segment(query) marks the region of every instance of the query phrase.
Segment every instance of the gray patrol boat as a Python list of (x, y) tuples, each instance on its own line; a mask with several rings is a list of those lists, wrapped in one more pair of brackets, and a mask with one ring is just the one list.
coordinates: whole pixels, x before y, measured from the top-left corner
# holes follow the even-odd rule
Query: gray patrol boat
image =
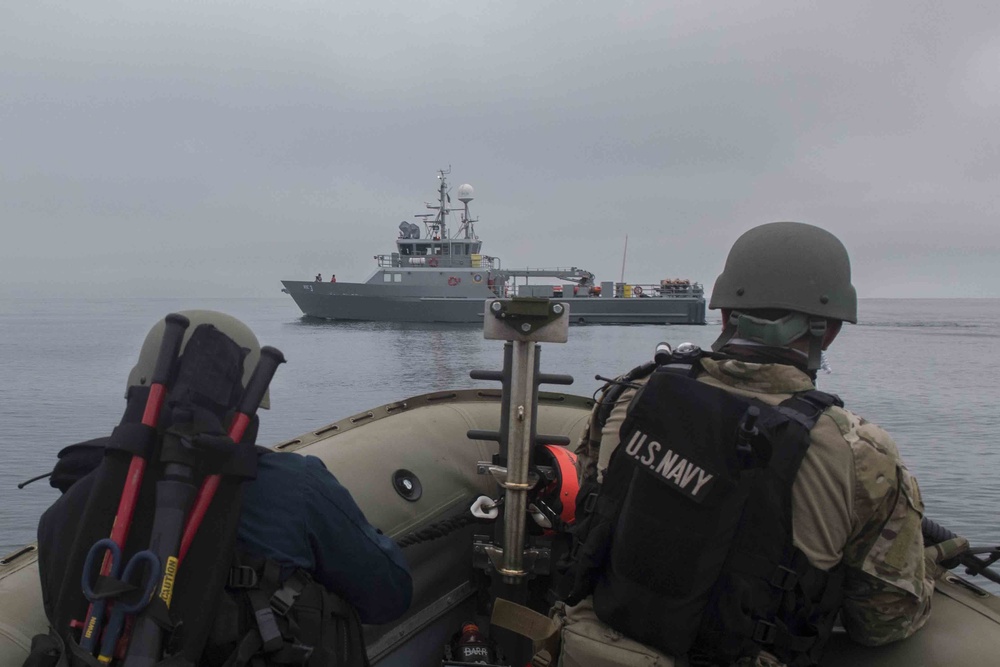
[[(425, 229), (409, 221), (400, 222), (395, 253), (374, 256), (378, 267), (364, 283), (309, 281), (283, 280), (284, 291), (290, 295), (306, 316), (334, 320), (463, 323), (482, 323), (485, 300), (518, 296), (556, 298), (569, 306), (571, 324), (706, 324), (706, 304), (703, 285), (688, 280), (666, 279), (654, 284), (595, 282), (593, 273), (577, 267), (503, 269), (499, 258), (482, 254), (482, 243), (475, 231), (476, 220), (469, 215), (469, 203), (473, 198), (473, 187), (465, 183), (456, 190), (460, 208), (452, 208), (447, 179), (450, 170), (439, 170), (438, 202), (425, 204), (433, 213), (419, 214)], [(448, 215), (459, 212), (461, 220), (454, 235), (449, 234)], [(529, 284), (530, 279), (548, 279), (545, 284)]]

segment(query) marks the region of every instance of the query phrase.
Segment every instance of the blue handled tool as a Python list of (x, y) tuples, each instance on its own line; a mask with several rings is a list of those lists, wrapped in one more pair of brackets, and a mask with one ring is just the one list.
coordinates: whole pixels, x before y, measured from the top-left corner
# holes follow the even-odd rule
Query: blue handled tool
[[(98, 541), (92, 546), (86, 557), (82, 580), (83, 593), (92, 604), (92, 613), (80, 641), (80, 647), (92, 654), (100, 633), (100, 628), (106, 605), (110, 599), (114, 602), (97, 659), (106, 664), (112, 660), (116, 643), (121, 633), (126, 615), (137, 613), (147, 606), (155, 589), (161, 568), (159, 558), (149, 550), (140, 551), (133, 556), (121, 571), (122, 552), (115, 540), (106, 538)], [(106, 551), (110, 553), (111, 566), (108, 575), (108, 584), (102, 586), (101, 577), (91, 581), (95, 559), (99, 557), (104, 560)], [(143, 587), (139, 588), (130, 583), (143, 566)], [(142, 591), (135, 597), (136, 590)]]

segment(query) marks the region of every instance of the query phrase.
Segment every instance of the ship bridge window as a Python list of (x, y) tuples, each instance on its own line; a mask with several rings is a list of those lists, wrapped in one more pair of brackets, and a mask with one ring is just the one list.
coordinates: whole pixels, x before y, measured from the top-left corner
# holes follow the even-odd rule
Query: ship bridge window
[(414, 246), (412, 243), (408, 244), (403, 244), (398, 244), (400, 253), (402, 255), (414, 255)]
[(402, 280), (402, 274), (398, 272), (383, 272), (383, 282), (388, 283), (392, 282), (395, 283), (400, 283)]
[(452, 254), (458, 256), (464, 255), (468, 254), (466, 249), (468, 245), (464, 244), (452, 244)]

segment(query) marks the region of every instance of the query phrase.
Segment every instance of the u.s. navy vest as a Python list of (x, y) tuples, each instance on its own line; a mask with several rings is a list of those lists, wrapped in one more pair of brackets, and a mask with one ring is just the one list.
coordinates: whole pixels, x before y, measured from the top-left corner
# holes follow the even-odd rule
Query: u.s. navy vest
[(826, 572), (813, 567), (792, 542), (792, 484), (810, 443), (809, 432), (824, 409), (840, 402), (836, 396), (814, 390), (798, 394), (776, 407), (694, 380), (699, 363), (658, 368), (632, 403), (620, 431), (621, 443), (613, 455), (597, 500), (590, 538), (606, 542), (596, 550), (603, 552), (594, 583), (594, 608), (602, 620), (625, 634), (674, 656), (688, 654), (709, 664), (724, 664), (765, 649), (790, 665), (816, 664), (840, 606), (842, 576), (839, 568)]

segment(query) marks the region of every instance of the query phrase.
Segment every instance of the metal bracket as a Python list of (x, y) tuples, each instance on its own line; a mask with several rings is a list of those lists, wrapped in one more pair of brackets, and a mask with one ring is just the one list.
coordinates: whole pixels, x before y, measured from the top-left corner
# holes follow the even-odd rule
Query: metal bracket
[[(525, 342), (550, 342), (563, 343), (568, 340), (569, 304), (544, 298), (528, 297), (515, 297), (510, 299), (492, 299), (486, 301), (486, 311), (487, 315), (484, 319), (484, 337), (489, 340), (509, 340)], [(557, 326), (551, 326), (554, 322)]]
[(503, 548), (497, 546), (482, 536), (478, 536), (474, 542), (473, 555), (473, 563), (476, 568), (488, 571), (494, 570), (502, 576), (515, 583), (524, 577), (538, 575), (548, 575), (551, 571), (551, 550), (545, 547), (531, 546), (524, 549), (523, 553), (522, 570), (511, 570), (503, 568), (504, 554)]
[(529, 490), (534, 488), (538, 483), (540, 479), (539, 473), (535, 471), (528, 471), (528, 480), (526, 484), (515, 484), (508, 482), (508, 471), (506, 467), (495, 465), (485, 461), (477, 462), (477, 474), (491, 474), (499, 486), (509, 489), (524, 489)]

